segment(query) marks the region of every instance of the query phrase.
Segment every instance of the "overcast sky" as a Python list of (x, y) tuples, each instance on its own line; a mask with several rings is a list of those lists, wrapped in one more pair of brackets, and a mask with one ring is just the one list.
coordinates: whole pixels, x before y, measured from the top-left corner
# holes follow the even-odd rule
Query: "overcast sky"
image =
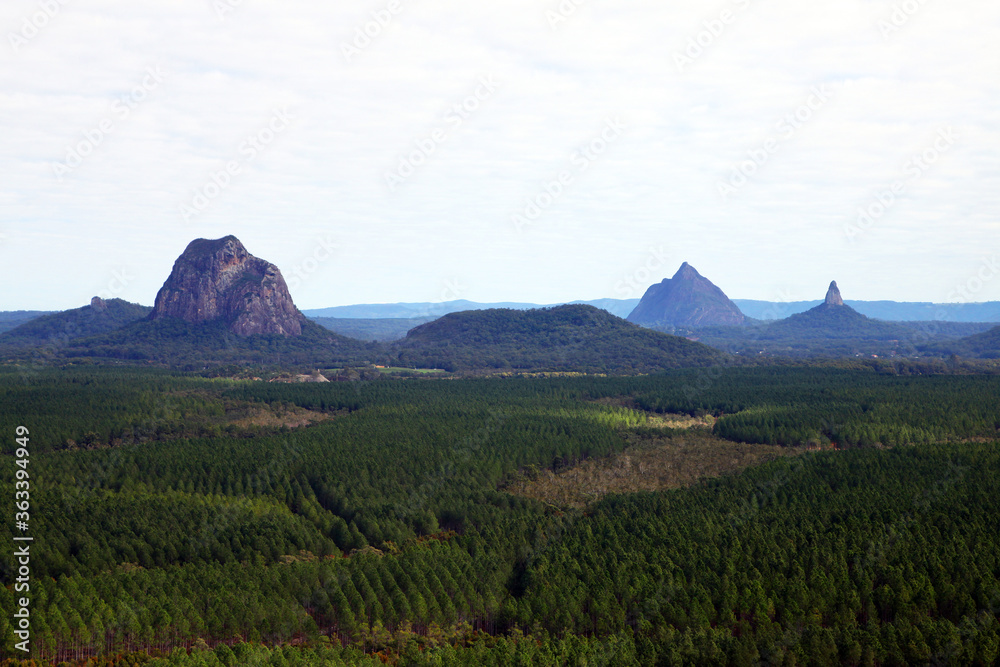
[(820, 298), (836, 278), (846, 299), (1000, 301), (1000, 3), (986, 0), (843, 0), (831, 4), (783, 0), (661, 1), (633, 0), (372, 1), (356, 2), (233, 0), (3, 0), (0, 11), (0, 264), (4, 273), (0, 310), (77, 308), (97, 293), (151, 305), (175, 258), (192, 239), (238, 235), (250, 252), (279, 265), (300, 308), (379, 302), (452, 300), (554, 302), (605, 297), (632, 298), (688, 261), (732, 297), (781, 300)]

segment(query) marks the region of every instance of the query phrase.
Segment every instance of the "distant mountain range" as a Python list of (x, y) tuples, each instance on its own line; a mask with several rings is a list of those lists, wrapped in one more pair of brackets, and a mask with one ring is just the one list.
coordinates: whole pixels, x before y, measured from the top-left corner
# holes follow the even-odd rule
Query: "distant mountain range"
[[(1000, 301), (960, 304), (938, 304), (927, 302), (866, 301), (846, 299), (845, 303), (867, 317), (891, 321), (1000, 322)], [(525, 309), (551, 307), (564, 304), (540, 304), (516, 302), (488, 303), (458, 300), (446, 302), (425, 302), (382, 304), (363, 304), (303, 310), (304, 314), (311, 318), (323, 317), (341, 319), (369, 319), (435, 317), (452, 312), (498, 308)], [(739, 299), (730, 299), (746, 317), (759, 320), (775, 320), (808, 310), (822, 303), (822, 299), (786, 302)], [(641, 299), (620, 299), (606, 298), (570, 303), (592, 305), (626, 319), (639, 303)]]
[[(928, 321), (932, 320), (954, 322), (1000, 322), (1000, 301), (961, 304), (957, 303), (936, 304), (929, 302), (913, 302), (845, 300), (845, 304), (849, 305), (860, 313), (869, 317), (889, 321)], [(794, 314), (806, 311), (822, 303), (822, 300), (783, 302), (776, 302), (756, 300), (733, 299), (733, 301), (747, 317), (762, 320), (782, 319)]]
[[(278, 267), (250, 254), (235, 236), (213, 240), (197, 239), (178, 257), (152, 308), (119, 300), (94, 298), (89, 306), (56, 313), (29, 311), (0, 313), (0, 325), (13, 327), (0, 334), (0, 358), (15, 360), (42, 346), (50, 358), (101, 358), (159, 363), (193, 369), (214, 365), (308, 364), (312, 366), (385, 364), (470, 371), (501, 369), (632, 373), (717, 363), (721, 358), (719, 350), (740, 355), (819, 356), (938, 356), (1000, 357), (1000, 303), (946, 304), (844, 301), (834, 281), (823, 302), (778, 303), (730, 300), (723, 291), (685, 262), (671, 279), (650, 286), (641, 300), (603, 299), (544, 307), (526, 303), (485, 304), (462, 300), (440, 303), (367, 304), (300, 311), (295, 307)], [(869, 314), (889, 315), (893, 322)], [(977, 318), (993, 318), (988, 322), (970, 322)]]
[(540, 304), (517, 302), (482, 303), (465, 300), (456, 300), (444, 302), (425, 302), (382, 304), (364, 304), (341, 306), (317, 309), (308, 309), (301, 311), (309, 318), (357, 319), (382, 319), (386, 318), (401, 319), (434, 319), (450, 313), (472, 310), (503, 309), (523, 310), (554, 307), (560, 305), (575, 304), (590, 305), (607, 311), (621, 318), (626, 318), (639, 303), (639, 299), (620, 299), (607, 298), (586, 301), (582, 300), (551, 304)]
[(435, 316), (409, 318), (376, 318), (370, 319), (350, 318), (311, 317), (312, 321), (338, 334), (359, 340), (384, 342), (399, 340), (405, 337), (408, 331), (420, 325), (437, 319)]
[(737, 354), (819, 357), (871, 356), (886, 357), (945, 356), (961, 348), (967, 352), (966, 356), (985, 356), (983, 346), (965, 345), (966, 337), (980, 335), (992, 328), (1000, 328), (991, 323), (941, 322), (890, 322), (869, 317), (857, 311), (843, 300), (835, 280), (830, 286), (824, 301), (808, 310), (775, 320), (756, 320), (744, 327), (707, 327), (685, 330), (667, 329), (674, 333), (684, 334), (718, 348)]

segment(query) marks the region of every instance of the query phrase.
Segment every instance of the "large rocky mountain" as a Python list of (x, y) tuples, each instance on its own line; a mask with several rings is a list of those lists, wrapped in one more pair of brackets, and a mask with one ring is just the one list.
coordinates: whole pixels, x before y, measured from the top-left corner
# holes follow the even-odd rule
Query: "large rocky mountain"
[(649, 287), (638, 304), (628, 317), (628, 321), (648, 327), (691, 327), (714, 326), (737, 326), (745, 323), (746, 318), (736, 305), (713, 283), (699, 274), (692, 266), (685, 261), (672, 278)]
[(843, 306), (845, 305), (841, 294), (837, 285), (836, 281), (832, 281), (828, 289), (823, 306)]
[(257, 334), (279, 334), (287, 336), (300, 336), (305, 318), (295, 306), (279, 269), (274, 265), (250, 254), (235, 236), (230, 235), (217, 240), (197, 239), (191, 242), (175, 262), (171, 274), (158, 292), (150, 319), (155, 320), (172, 317), (191, 323), (222, 321), (232, 333), (242, 336)]

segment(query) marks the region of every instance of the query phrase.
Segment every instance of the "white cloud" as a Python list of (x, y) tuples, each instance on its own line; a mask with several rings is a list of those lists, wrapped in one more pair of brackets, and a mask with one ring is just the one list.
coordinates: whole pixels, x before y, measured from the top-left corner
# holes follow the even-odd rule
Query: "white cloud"
[[(62, 1), (58, 12), (14, 51), (9, 42), (41, 10), (38, 0), (9, 0), (0, 9), (0, 126), (6, 149), (0, 153), (1, 259), (8, 275), (25, 278), (1, 296), (0, 308), (69, 308), (85, 303), (123, 265), (135, 267), (123, 297), (149, 304), (175, 258), (190, 239), (235, 233), (257, 254), (289, 270), (310, 254), (315, 237), (329, 234), (341, 240), (339, 253), (295, 287), (302, 308), (371, 301), (434, 300), (445, 281), (461, 276), (471, 299), (547, 302), (615, 295), (614, 286), (654, 246), (667, 246), (673, 262), (656, 281), (687, 260), (736, 298), (775, 298), (776, 286), (814, 286), (837, 278), (848, 298), (944, 299), (955, 278), (998, 249), (997, 92), (999, 7), (987, 1), (926, 2), (897, 30), (883, 37), (878, 21), (892, 16), (893, 1), (855, 0), (828, 6), (777, 0), (660, 3), (644, 0), (615, 3), (588, 0), (553, 31), (544, 13), (559, 4), (519, 0), (489, 4), (399, 0), (400, 12), (349, 63), (341, 50), (388, 1), (353, 4), (243, 0), (220, 20), (211, 2)], [(616, 115), (627, 121), (626, 132), (525, 233), (517, 234), (509, 216), (570, 163), (570, 156)], [(843, 231), (863, 206), (947, 125), (961, 137), (862, 238), (850, 243)], [(833, 93), (725, 203), (716, 188), (750, 152), (778, 133), (777, 122), (805, 104), (813, 87), (825, 85)], [(394, 193), (385, 185), (385, 173), (439, 127), (447, 130), (445, 141)], [(178, 209), (234, 158), (243, 168), (203, 213), (186, 223)], [(265, 128), (275, 109), (289, 108), (295, 121), (249, 162), (241, 152), (243, 141)], [(107, 118), (115, 119), (112, 130), (71, 173), (57, 180), (53, 167)], [(495, 76), (499, 88), (457, 127), (445, 120), (450, 108), (470, 96), (483, 76)], [(725, 10), (735, 17), (682, 72), (674, 58)], [(163, 68), (164, 79), (123, 118), (113, 106), (137, 86), (150, 66)], [(1000, 299), (999, 284), (983, 287), (980, 299)]]

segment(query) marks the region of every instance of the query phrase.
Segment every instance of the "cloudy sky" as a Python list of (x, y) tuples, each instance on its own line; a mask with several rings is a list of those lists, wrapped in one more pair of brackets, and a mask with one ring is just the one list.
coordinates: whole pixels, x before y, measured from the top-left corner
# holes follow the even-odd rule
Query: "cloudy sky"
[(99, 294), (149, 304), (189, 240), (236, 234), (251, 252), (280, 266), (300, 308), (365, 303), (450, 300), (554, 302), (605, 297), (632, 298), (688, 261), (734, 298), (781, 300), (821, 298), (834, 278), (847, 298), (940, 301), (1000, 300), (1000, 4), (986, 0), (844, 0), (832, 4), (782, 0), (660, 1), (644, 0), (506, 0), (491, 3), (444, 0), (379, 0), (349, 3), (296, 0), (3, 0), (0, 11), (0, 261), (4, 275), (0, 310), (72, 308)]

